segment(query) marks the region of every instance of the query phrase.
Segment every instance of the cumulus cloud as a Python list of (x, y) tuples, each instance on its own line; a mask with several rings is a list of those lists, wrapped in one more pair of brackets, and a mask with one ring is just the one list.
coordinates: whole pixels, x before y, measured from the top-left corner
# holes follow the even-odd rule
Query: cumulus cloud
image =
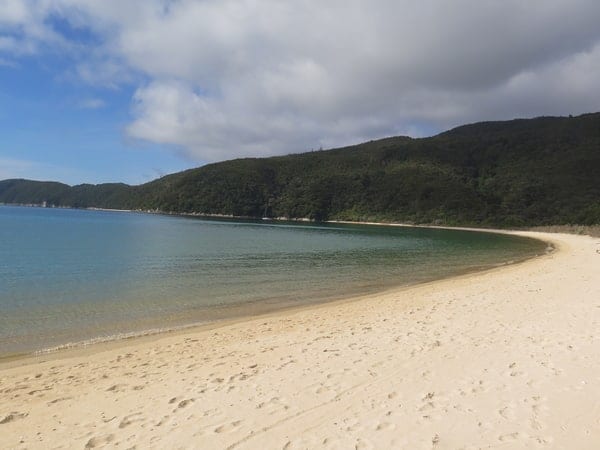
[(470, 121), (554, 114), (575, 114), (599, 109), (600, 99), (600, 3), (595, 0), (466, 0), (390, 1), (333, 0), (326, 2), (306, 0), (296, 2), (235, 0), (145, 0), (89, 2), (83, 0), (9, 1), (9, 8), (0, 13), (0, 52), (41, 51), (41, 36), (48, 36), (58, 43), (77, 44), (52, 27), (51, 17), (60, 17), (77, 29), (86, 29), (98, 37), (85, 56), (79, 57), (73, 69), (85, 82), (106, 84), (133, 83), (137, 85), (132, 103), (132, 121), (125, 129), (131, 137), (173, 146), (197, 161), (212, 161), (241, 156), (259, 156), (335, 146), (383, 136), (408, 133), (417, 135)]

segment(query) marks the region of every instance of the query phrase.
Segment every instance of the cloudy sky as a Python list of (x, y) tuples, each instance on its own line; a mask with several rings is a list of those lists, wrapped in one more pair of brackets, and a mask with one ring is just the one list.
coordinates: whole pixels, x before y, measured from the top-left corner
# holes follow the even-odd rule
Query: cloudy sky
[(62, 180), (69, 183), (116, 181), (140, 183), (169, 172), (230, 158), (281, 154), (338, 146), (391, 135), (427, 136), (465, 122), (545, 115), (568, 115), (600, 110), (600, 8), (599, 0), (296, 0), (0, 0), (0, 178), (19, 177)]

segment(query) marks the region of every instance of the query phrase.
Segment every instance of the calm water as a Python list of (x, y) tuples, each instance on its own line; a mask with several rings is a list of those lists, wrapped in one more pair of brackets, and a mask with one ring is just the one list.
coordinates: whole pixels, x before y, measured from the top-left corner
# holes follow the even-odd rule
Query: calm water
[(314, 225), (210, 220), (130, 213), (0, 206), (0, 355), (44, 349), (65, 344), (147, 330), (168, 328), (356, 294), (373, 292), (397, 285), (414, 283), (521, 258), (543, 252), (545, 245), (533, 240), (491, 234), (455, 231), (343, 225)]

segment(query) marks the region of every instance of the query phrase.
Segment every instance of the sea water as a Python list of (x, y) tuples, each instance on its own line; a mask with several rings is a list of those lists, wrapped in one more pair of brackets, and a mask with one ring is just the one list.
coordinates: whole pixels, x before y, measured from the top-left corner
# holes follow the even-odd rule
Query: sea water
[(512, 236), (466, 231), (378, 226), (219, 220), (123, 212), (0, 206), (0, 356), (41, 350), (169, 329), (228, 318), (265, 312), (281, 308), (382, 291), (390, 287), (416, 283), (518, 260), (544, 252), (545, 245), (538, 241)]

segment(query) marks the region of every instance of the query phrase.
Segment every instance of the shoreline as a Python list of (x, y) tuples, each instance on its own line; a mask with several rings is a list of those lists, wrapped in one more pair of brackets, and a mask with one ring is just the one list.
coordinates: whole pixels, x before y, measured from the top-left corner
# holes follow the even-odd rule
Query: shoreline
[[(361, 294), (342, 294), (297, 305), (279, 305), (261, 309), (259, 303), (235, 305), (227, 309), (240, 310), (236, 314), (226, 315), (226, 317), (182, 324), (163, 328), (153, 328), (120, 333), (113, 335), (95, 337), (36, 350), (0, 355), (0, 369), (36, 363), (50, 359), (57, 360), (76, 354), (92, 354), (105, 348), (117, 348), (141, 340), (155, 340), (165, 336), (179, 335), (190, 332), (208, 330), (237, 323), (284, 313), (304, 310), (330, 304), (338, 304), (368, 300), (369, 298), (401, 292), (407, 289), (439, 282), (450, 279), (457, 279), (521, 264), (554, 253), (556, 249), (549, 240), (535, 239), (547, 245), (543, 253), (527, 256), (517, 259), (479, 266), (437, 278), (433, 278), (422, 281), (388, 286), (383, 289)], [(419, 226), (397, 223), (355, 222), (346, 221), (328, 221), (323, 223), (375, 226), (384, 226), (414, 228), (425, 228), (516, 235), (514, 231), (497, 229), (481, 229), (466, 227), (452, 227), (423, 225)], [(145, 213), (141, 211), (113, 210), (104, 210), (92, 208), (92, 210)]]
[(391, 226), (413, 228), (458, 230), (480, 232), (493, 232), (501, 234), (509, 234), (515, 232), (535, 232), (555, 234), (572, 234), (596, 237), (600, 237), (600, 225), (563, 224), (559, 225), (532, 225), (519, 228), (501, 228), (477, 226), (457, 226), (395, 222), (352, 221), (335, 219), (323, 221), (318, 221), (308, 218), (268, 217), (237, 216), (230, 214), (214, 214), (191, 212), (173, 212), (154, 210), (120, 209), (89, 207), (82, 208), (67, 206), (43, 206), (39, 204), (0, 203), (0, 206), (36, 208), (62, 209), (105, 212), (115, 212), (171, 216), (175, 217), (235, 220), (244, 220), (260, 222), (284, 222), (321, 224), (344, 224), (378, 226)]
[(394, 222), (355, 221), (334, 219), (323, 221), (318, 221), (304, 217), (297, 218), (279, 217), (268, 217), (238, 216), (231, 214), (215, 214), (192, 212), (174, 212), (154, 210), (101, 208), (95, 207), (49, 206), (38, 204), (0, 203), (0, 206), (35, 208), (62, 209), (108, 212), (117, 212), (185, 217), (213, 219), (260, 221), (310, 223), (317, 224), (322, 223), (326, 224), (331, 223), (362, 225), (389, 226), (456, 230), (473, 231), (488, 231), (502, 233), (520, 232), (563, 233), (569, 234), (588, 235), (594, 237), (600, 237), (600, 225), (563, 224), (559, 225), (532, 225), (519, 228), (505, 228), (485, 227), (476, 225), (470, 226), (456, 226)]
[(251, 313), (205, 322), (192, 323), (163, 329), (151, 329), (138, 332), (122, 333), (118, 335), (94, 338), (29, 352), (11, 354), (0, 356), (0, 374), (3, 369), (18, 367), (50, 361), (56, 361), (76, 356), (92, 356), (98, 352), (123, 348), (139, 343), (156, 341), (171, 336), (177, 336), (200, 332), (204, 332), (250, 321), (275, 317), (280, 315), (316, 309), (322, 307), (366, 301), (384, 295), (390, 295), (399, 294), (409, 289), (417, 287), (431, 285), (448, 280), (460, 280), (475, 275), (520, 265), (552, 254), (558, 250), (553, 246), (547, 249), (545, 253), (528, 257), (522, 259), (496, 264), (490, 267), (478, 268), (447, 276), (426, 281), (400, 285), (375, 292), (313, 302), (300, 305), (277, 307), (273, 310), (255, 314)]
[(600, 440), (600, 361), (597, 357), (600, 346), (600, 260), (598, 239), (573, 235), (521, 232), (517, 234), (552, 242), (557, 251), (518, 263), (362, 297), (342, 300), (238, 320), (209, 328), (131, 340), (124, 345), (98, 347), (0, 370), (0, 448), (88, 447), (193, 448), (459, 448), (463, 447), (550, 448), (594, 448)]
[(322, 224), (333, 223), (359, 225), (382, 226), (390, 226), (424, 228), (472, 231), (496, 231), (500, 232), (527, 231), (526, 229), (519, 230), (494, 228), (493, 227), (487, 228), (474, 226), (472, 227), (450, 226), (427, 224), (416, 224), (397, 222), (350, 221), (346, 220), (332, 220), (318, 221), (305, 217), (290, 218), (288, 217), (267, 217), (239, 216), (231, 214), (225, 214), (190, 212), (178, 212), (157, 210), (123, 209), (91, 207), (55, 206), (56, 205), (46, 206), (38, 204), (0, 203), (0, 206), (52, 209), (58, 209), (107, 212), (115, 212), (157, 215), (213, 219), (262, 221), (269, 222), (286, 222)]
[(24, 366), (52, 360), (56, 361), (74, 356), (91, 355), (98, 352), (126, 347), (143, 341), (148, 342), (159, 340), (164, 337), (208, 331), (244, 322), (277, 316), (281, 314), (292, 313), (324, 307), (364, 301), (384, 295), (399, 294), (408, 289), (430, 285), (448, 280), (461, 279), (527, 263), (533, 260), (553, 254), (557, 250), (551, 243), (542, 241), (548, 245), (545, 253), (483, 267), (476, 268), (434, 279), (408, 284), (403, 284), (370, 293), (338, 297), (331, 299), (325, 299), (299, 305), (279, 306), (264, 312), (254, 313), (250, 312), (226, 318), (192, 323), (161, 329), (150, 329), (137, 332), (126, 332), (111, 336), (103, 336), (28, 352), (0, 355), (0, 374), (3, 369)]

